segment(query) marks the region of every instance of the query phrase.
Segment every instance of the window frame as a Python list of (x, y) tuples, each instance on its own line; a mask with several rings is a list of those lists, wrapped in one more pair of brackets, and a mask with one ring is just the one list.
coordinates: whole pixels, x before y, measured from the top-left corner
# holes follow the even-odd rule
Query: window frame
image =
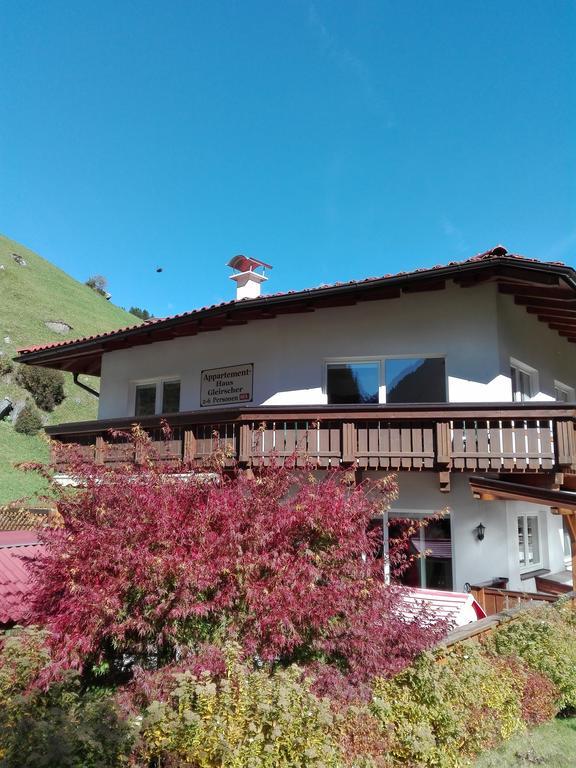
[[(538, 370), (514, 358), (510, 358), (510, 381), (512, 402), (529, 402), (533, 400), (539, 389)], [(516, 394), (521, 392), (519, 390), (515, 390), (512, 372), (513, 369), (522, 374), (528, 376), (530, 389), (530, 394), (526, 400), (518, 399), (516, 398)]]
[[(558, 402), (574, 402), (575, 398), (575, 391), (573, 387), (569, 386), (558, 380), (554, 380), (555, 400)], [(568, 400), (558, 400), (557, 396), (557, 392), (563, 392), (568, 396)]]
[(135, 418), (147, 418), (146, 416), (136, 417), (136, 392), (138, 387), (152, 386), (156, 386), (155, 399), (155, 405), (154, 416), (163, 415), (162, 407), (163, 403), (164, 384), (169, 383), (174, 383), (178, 382), (180, 385), (180, 400), (178, 410), (170, 413), (169, 415), (180, 412), (180, 408), (182, 389), (182, 381), (180, 376), (168, 376), (148, 379), (137, 380), (131, 381), (130, 406), (129, 412), (133, 414)]
[(572, 562), (572, 546), (569, 532), (565, 520), (564, 516), (562, 516), (562, 546), (564, 563), (566, 567), (570, 566)]
[[(449, 379), (447, 367), (447, 355), (443, 353), (409, 353), (411, 354), (395, 355), (364, 356), (358, 357), (328, 357), (323, 359), (322, 393), (327, 405), (328, 401), (328, 366), (335, 364), (343, 364), (378, 363), (378, 369), (379, 382), (378, 391), (378, 404), (387, 405), (387, 394), (385, 365), (387, 360), (436, 359), (441, 358), (444, 362), (444, 382), (446, 397), (445, 403), (450, 402), (449, 397)], [(397, 402), (390, 405), (399, 405)]]
[[(515, 517), (516, 525), (517, 560), (521, 574), (544, 568), (543, 528), (540, 511), (528, 513), (517, 513)], [(527, 523), (528, 518), (535, 518), (537, 523), (537, 539), (539, 560), (531, 563), (528, 562), (528, 546)], [(524, 528), (524, 554), (525, 562), (523, 566), (520, 558), (521, 552), (518, 530), (520, 518), (523, 520)]]
[[(432, 518), (437, 512), (437, 510), (415, 510), (390, 508), (386, 514), (386, 525), (395, 520), (403, 520), (416, 519), (420, 520), (427, 517)], [(427, 526), (420, 526), (418, 533), (419, 544), (422, 548), (422, 556), (418, 558), (418, 567), (421, 584), (421, 589), (427, 589), (427, 581), (426, 564), (430, 556), (426, 555), (426, 534)], [(451, 557), (450, 555), (452, 589), (454, 589), (454, 561), (455, 541), (452, 528), (452, 515), (448, 510), (442, 519), (447, 520), (450, 524), (450, 539)], [(387, 526), (386, 535), (386, 539), (389, 540), (389, 530)], [(388, 541), (386, 541), (386, 557), (388, 557)]]

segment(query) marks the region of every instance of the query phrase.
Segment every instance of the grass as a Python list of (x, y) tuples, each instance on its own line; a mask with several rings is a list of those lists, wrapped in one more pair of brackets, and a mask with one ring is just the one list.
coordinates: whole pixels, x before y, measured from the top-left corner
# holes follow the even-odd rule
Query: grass
[[(139, 319), (111, 303), (88, 287), (75, 280), (52, 264), (18, 243), (0, 235), (0, 338), (0, 352), (3, 359), (14, 357), (18, 349), (27, 345), (47, 343), (96, 334), (101, 332), (139, 323)], [(13, 464), (26, 461), (42, 461), (48, 458), (48, 446), (41, 436), (24, 436), (15, 432), (11, 422), (6, 419), (0, 423), (0, 504), (25, 497), (34, 498), (43, 488), (43, 484), (36, 476), (16, 470)], [(97, 399), (74, 384), (71, 374), (66, 374), (66, 400), (50, 414), (44, 414), (46, 424), (93, 419), (97, 413)], [(0, 398), (9, 397), (13, 403), (24, 402), (29, 395), (15, 383), (13, 372), (0, 377)], [(73, 327), (67, 334), (59, 334), (47, 328), (44, 321), (63, 321)], [(82, 376), (81, 380), (98, 390), (100, 382), (95, 378)], [(25, 267), (16, 262), (11, 254), (18, 254), (26, 261)]]
[(554, 720), (526, 733), (512, 738), (498, 749), (484, 754), (474, 764), (475, 768), (527, 768), (538, 765), (542, 768), (574, 768), (576, 764), (576, 718), (567, 718)]

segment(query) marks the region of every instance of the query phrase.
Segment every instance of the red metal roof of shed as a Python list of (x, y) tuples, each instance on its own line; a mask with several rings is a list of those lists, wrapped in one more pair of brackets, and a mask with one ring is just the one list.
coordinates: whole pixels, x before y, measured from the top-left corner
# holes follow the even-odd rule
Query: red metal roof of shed
[(33, 531), (0, 531), (0, 626), (25, 622), (28, 612), (30, 595), (32, 587), (30, 572), (27, 565), (39, 555), (43, 548)]

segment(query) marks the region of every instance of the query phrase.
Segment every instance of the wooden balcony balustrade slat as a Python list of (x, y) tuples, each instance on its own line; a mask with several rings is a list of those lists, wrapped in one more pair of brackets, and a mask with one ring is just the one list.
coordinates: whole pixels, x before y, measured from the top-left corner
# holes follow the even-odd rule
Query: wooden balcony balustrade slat
[(319, 429), (319, 452), (318, 463), (320, 467), (325, 468), (330, 467), (330, 457), (336, 455), (330, 448), (331, 430), (323, 428)]
[(464, 431), (462, 427), (454, 426), (452, 430), (452, 447), (451, 454), (452, 464), (455, 469), (464, 469), (465, 465), (465, 457), (466, 455), (464, 439)]
[(368, 433), (368, 458), (369, 456), (368, 464), (370, 469), (377, 469), (380, 464), (379, 457), (380, 459), (380, 446), (379, 444), (381, 431), (377, 425), (376, 427), (370, 426)]
[(412, 463), (408, 455), (411, 451), (412, 447), (412, 443), (411, 439), (412, 435), (412, 430), (408, 427), (402, 427), (400, 431), (401, 451), (401, 469), (411, 469)]
[(501, 428), (502, 450), (501, 455), (503, 459), (503, 465), (505, 470), (512, 470), (514, 467), (514, 446), (512, 436), (512, 429), (510, 423), (502, 424)]
[(418, 470), (422, 469), (424, 454), (422, 449), (423, 447), (423, 437), (421, 428), (413, 428), (411, 431), (412, 449), (412, 467)]
[[(331, 451), (335, 451), (340, 457), (342, 454), (342, 441), (341, 432), (340, 428), (336, 427), (330, 427), (330, 445)], [(335, 463), (331, 462), (330, 466), (335, 466)]]
[(422, 429), (423, 438), (424, 460), (424, 468), (432, 469), (434, 465), (434, 454), (433, 431), (431, 427), (427, 426)]
[(488, 470), (490, 467), (490, 461), (492, 457), (492, 451), (490, 450), (489, 439), (489, 423), (484, 426), (478, 427), (477, 432), (477, 446), (478, 468), (482, 470)]
[(539, 469), (541, 452), (540, 445), (540, 435), (538, 423), (532, 421), (528, 423), (527, 430), (527, 453), (529, 460), (528, 464), (530, 470), (534, 470)]
[(479, 466), (478, 456), (477, 435), (476, 428), (473, 422), (466, 421), (464, 428), (464, 438), (467, 456), (465, 465), (467, 469), (476, 470)]
[(389, 469), (391, 465), (390, 456), (391, 458), (391, 436), (389, 426), (385, 429), (378, 429), (379, 439), (380, 461), (381, 468), (385, 469)]
[(521, 468), (517, 465), (521, 462), (525, 462), (527, 466), (527, 437), (524, 422), (516, 419), (513, 424), (513, 442), (516, 458), (516, 468)]
[(400, 430), (395, 427), (390, 429), (390, 446), (391, 456), (390, 467), (395, 470), (400, 469), (401, 463), (399, 458), (401, 450), (401, 443)]
[(366, 456), (368, 449), (368, 444), (367, 429), (365, 425), (361, 424), (356, 427), (357, 444), (356, 451), (356, 458), (357, 464), (360, 469), (366, 469), (368, 464)]

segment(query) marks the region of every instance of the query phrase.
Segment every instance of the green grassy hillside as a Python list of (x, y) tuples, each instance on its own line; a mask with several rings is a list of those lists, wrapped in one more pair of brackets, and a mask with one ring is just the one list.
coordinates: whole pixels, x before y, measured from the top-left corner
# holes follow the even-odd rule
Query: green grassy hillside
[[(138, 323), (139, 319), (121, 309), (25, 247), (0, 235), (0, 359), (13, 358), (19, 347), (52, 342), (79, 337)], [(0, 424), (0, 504), (26, 496), (33, 496), (42, 490), (42, 484), (36, 477), (13, 469), (16, 462), (48, 459), (47, 442), (40, 436), (26, 436), (15, 432), (11, 421), (4, 419)], [(66, 400), (51, 413), (43, 415), (47, 424), (96, 418), (97, 399), (74, 384), (71, 374), (66, 374)], [(16, 385), (13, 372), (0, 376), (0, 398), (9, 397), (15, 404), (30, 398), (25, 390)], [(46, 321), (67, 323), (72, 328), (64, 333), (55, 332), (45, 325)], [(82, 375), (81, 380), (98, 389), (99, 380)], [(14, 254), (24, 261), (25, 265), (15, 259)]]

